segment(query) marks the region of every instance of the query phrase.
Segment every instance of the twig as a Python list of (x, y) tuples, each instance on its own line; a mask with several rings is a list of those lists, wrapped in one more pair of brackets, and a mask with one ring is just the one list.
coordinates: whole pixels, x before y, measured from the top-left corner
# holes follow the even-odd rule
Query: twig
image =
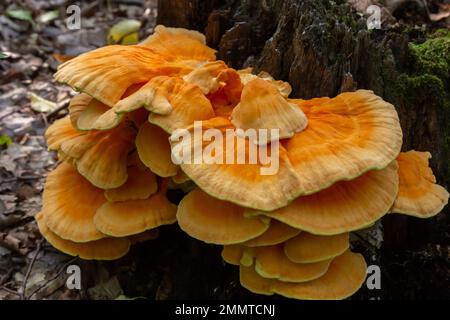
[(9, 269), (5, 275), (1, 278), (0, 279), (0, 286), (3, 286), (8, 280), (11, 276), (14, 271), (16, 271), (16, 268), (13, 268)]
[(21, 300), (25, 300), (26, 296), (26, 286), (27, 282), (32, 270), (34, 264), (40, 252), (42, 243), (42, 239), (40, 240), (38, 240), (37, 245), (36, 252), (31, 261), (29, 265), (21, 288), (20, 297)]
[(78, 257), (74, 257), (63, 265), (56, 275), (49, 279), (43, 284), (34, 290), (28, 297), (28, 299), (30, 299), (38, 292), (48, 285), (49, 283), (58, 278), (67, 267), (78, 259)]
[(0, 290), (3, 290), (9, 293), (20, 297), (20, 294), (17, 292), (4, 286), (0, 286)]
[(0, 182), (0, 184), (5, 183), (13, 182), (17, 180), (35, 180), (40, 179), (45, 177), (41, 176), (33, 176), (29, 175), (31, 176), (23, 176), (15, 177), (4, 179)]
[(16, 111), (17, 110), (12, 110), (14, 111), (11, 111), (5, 114), (0, 116), (0, 120), (1, 120), (15, 113)]
[(60, 107), (59, 105), (56, 109), (45, 115), (47, 120), (50, 119), (61, 111), (69, 107), (70, 98), (67, 98), (60, 102)]

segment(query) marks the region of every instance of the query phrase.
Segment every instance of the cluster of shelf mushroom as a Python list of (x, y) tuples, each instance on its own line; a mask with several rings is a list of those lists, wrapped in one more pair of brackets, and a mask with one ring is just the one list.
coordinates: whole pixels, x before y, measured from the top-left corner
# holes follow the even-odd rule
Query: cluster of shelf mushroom
[[(195, 239), (223, 246), (222, 257), (228, 263), (239, 266), (241, 284), (254, 293), (277, 294), (296, 299), (339, 299), (348, 297), (359, 289), (366, 277), (366, 264), (362, 255), (350, 251), (349, 232), (368, 227), (390, 212), (427, 218), (438, 214), (447, 203), (449, 195), (436, 181), (428, 165), (430, 153), (413, 151), (401, 152), (402, 134), (396, 109), (369, 90), (342, 93), (334, 98), (290, 99), (291, 87), (287, 82), (274, 80), (268, 73), (252, 74), (250, 69), (234, 70), (215, 57), (214, 50), (206, 46), (204, 36), (195, 31), (157, 26), (154, 34), (138, 45), (102, 47), (61, 64), (55, 76), (57, 81), (67, 84), (79, 92), (70, 103), (70, 114), (52, 124), (46, 133), (49, 148), (56, 151), (61, 162), (48, 176), (43, 195), (43, 208), (36, 218), (41, 233), (56, 249), (86, 259), (112, 260), (125, 256), (131, 244), (155, 238), (160, 225), (178, 223), (181, 229)], [(194, 148), (212, 149), (214, 158), (237, 157), (229, 144), (218, 149), (211, 139), (195, 138), (190, 142), (171, 138), (179, 129), (194, 132), (196, 121), (202, 121), (201, 130), (214, 129), (218, 132), (245, 130), (279, 129), (279, 137), (268, 136), (264, 143), (235, 133), (232, 140), (245, 146), (245, 159), (252, 147), (261, 152), (277, 141), (279, 168), (274, 174), (261, 175), (267, 163), (196, 162)], [(192, 187), (179, 204), (172, 203), (166, 196), (168, 188), (185, 188), (188, 181)], [(192, 149), (193, 161), (174, 163), (172, 151), (180, 147)]]

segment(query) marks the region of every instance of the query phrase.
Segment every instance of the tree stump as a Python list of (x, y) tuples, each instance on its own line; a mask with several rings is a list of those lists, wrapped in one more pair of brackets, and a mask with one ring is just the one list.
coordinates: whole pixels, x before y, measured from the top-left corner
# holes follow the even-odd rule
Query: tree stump
[[(404, 135), (404, 150), (428, 150), (434, 155), (431, 164), (439, 183), (445, 186), (450, 185), (448, 164), (450, 157), (448, 145), (449, 132), (450, 88), (449, 73), (441, 63), (436, 68), (428, 64), (433, 49), (411, 47), (411, 42), (421, 43), (425, 40), (422, 32), (411, 29), (368, 30), (365, 19), (354, 12), (344, 0), (218, 0), (211, 1), (193, 0), (159, 0), (158, 23), (168, 26), (196, 29), (205, 34), (209, 45), (216, 49), (218, 58), (236, 68), (252, 66), (255, 72), (267, 71), (277, 79), (288, 81), (293, 87), (292, 97), (307, 98), (335, 95), (360, 88), (370, 89), (397, 107)], [(253, 295), (239, 286), (237, 267), (225, 265), (220, 258), (221, 247), (208, 245), (189, 238), (175, 226), (161, 228), (161, 238), (137, 247), (124, 259), (107, 264), (119, 271), (130, 264), (134, 269), (117, 274), (125, 286), (126, 294), (132, 296), (144, 295), (156, 299), (199, 298), (241, 298), (264, 299), (268, 298)], [(377, 261), (382, 267), (383, 290), (376, 294), (364, 288), (352, 298), (443, 298), (448, 295), (448, 253), (438, 251), (450, 244), (448, 215), (441, 215), (433, 219), (420, 220), (404, 216), (389, 215), (383, 218), (384, 242)], [(372, 259), (367, 248), (362, 248), (370, 265)], [(422, 258), (422, 250), (429, 258)]]

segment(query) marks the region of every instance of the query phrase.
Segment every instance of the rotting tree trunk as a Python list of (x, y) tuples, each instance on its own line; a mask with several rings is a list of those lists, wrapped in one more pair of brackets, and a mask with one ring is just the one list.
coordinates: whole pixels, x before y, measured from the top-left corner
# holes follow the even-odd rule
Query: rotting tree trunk
[[(395, 105), (399, 113), (404, 134), (404, 149), (429, 150), (433, 155), (432, 166), (440, 183), (448, 186), (450, 182), (447, 164), (449, 157), (446, 140), (449, 135), (448, 123), (449, 79), (444, 77), (437, 79), (434, 75), (418, 73), (416, 62), (407, 44), (419, 36), (397, 30), (383, 31), (368, 31), (365, 20), (352, 12), (344, 0), (307, 0), (159, 0), (158, 23), (170, 26), (196, 29), (206, 34), (208, 44), (218, 50), (218, 58), (237, 68), (252, 66), (256, 72), (264, 70), (272, 74), (275, 78), (289, 81), (293, 88), (293, 97), (308, 98), (323, 96), (334, 96), (341, 92), (362, 88), (370, 89)], [(221, 248), (191, 239), (175, 226), (162, 227), (160, 238), (133, 247), (129, 255), (117, 261), (99, 264), (88, 262), (84, 269), (98, 274), (103, 267), (116, 275), (126, 295), (163, 299), (214, 299), (241, 298), (264, 299), (268, 297), (253, 295), (239, 286), (238, 268), (223, 263), (220, 256)], [(374, 293), (363, 288), (353, 298), (448, 298), (448, 287), (445, 281), (448, 271), (448, 254), (426, 260), (416, 255), (431, 241), (444, 247), (449, 245), (448, 214), (429, 220), (418, 220), (404, 216), (390, 215), (383, 218), (384, 244), (375, 262), (382, 266), (382, 291)], [(370, 265), (373, 249), (356, 248), (364, 253)]]

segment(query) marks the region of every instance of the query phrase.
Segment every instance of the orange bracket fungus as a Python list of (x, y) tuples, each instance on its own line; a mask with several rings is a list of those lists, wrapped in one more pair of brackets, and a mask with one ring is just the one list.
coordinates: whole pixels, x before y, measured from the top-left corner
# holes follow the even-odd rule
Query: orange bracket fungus
[[(395, 107), (367, 89), (342, 93), (332, 98), (324, 97), (307, 100), (289, 98), (292, 89), (289, 83), (276, 80), (265, 72), (253, 74), (251, 69), (235, 70), (215, 58), (215, 51), (207, 46), (203, 35), (195, 31), (157, 26), (153, 35), (137, 45), (111, 45), (83, 54), (60, 65), (54, 78), (80, 92), (70, 101), (69, 116), (55, 121), (46, 132), (49, 149), (56, 151), (61, 162), (48, 176), (44, 189), (42, 211), (35, 217), (42, 235), (57, 249), (84, 259), (110, 260), (124, 256), (131, 245), (156, 238), (160, 226), (177, 222), (181, 230), (199, 241), (223, 246), (222, 257), (226, 262), (239, 267), (241, 285), (254, 293), (269, 295), (276, 294), (295, 299), (341, 299), (349, 297), (360, 288), (366, 278), (366, 264), (362, 255), (350, 251), (349, 233), (371, 226), (389, 212), (425, 218), (438, 214), (448, 202), (449, 193), (438, 184), (428, 164), (430, 153), (416, 151), (402, 152), (402, 131)], [(168, 188), (178, 188), (185, 196), (177, 206), (166, 197)]]

